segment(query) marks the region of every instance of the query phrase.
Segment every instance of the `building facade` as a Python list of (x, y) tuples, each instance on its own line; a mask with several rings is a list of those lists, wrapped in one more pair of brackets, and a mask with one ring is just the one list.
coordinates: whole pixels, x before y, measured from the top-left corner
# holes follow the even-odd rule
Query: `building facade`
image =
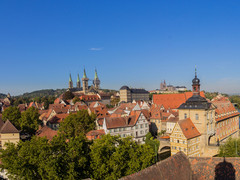
[(104, 118), (103, 125), (103, 127), (105, 134), (115, 135), (119, 135), (122, 137), (132, 136), (135, 141), (139, 143), (143, 144), (145, 139), (146, 134), (149, 132), (149, 124), (146, 118), (142, 112), (140, 111), (132, 111), (130, 115), (131, 116), (121, 117), (108, 117)]
[(149, 100), (149, 92), (144, 89), (137, 89), (131, 88), (131, 89), (127, 86), (122, 86), (120, 89), (120, 102), (127, 102), (127, 103), (131, 102), (135, 100), (136, 101), (142, 100), (148, 102)]

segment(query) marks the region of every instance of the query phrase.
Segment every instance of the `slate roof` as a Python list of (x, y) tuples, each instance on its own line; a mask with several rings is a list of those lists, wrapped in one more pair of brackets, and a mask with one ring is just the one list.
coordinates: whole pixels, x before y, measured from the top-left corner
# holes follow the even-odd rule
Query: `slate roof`
[(178, 109), (209, 109), (211, 107), (211, 103), (206, 100), (207, 99), (198, 95), (193, 95), (193, 96), (189, 98), (186, 102), (180, 105)]
[(0, 131), (0, 133), (4, 134), (9, 133), (19, 133), (19, 132), (12, 123), (8, 120), (7, 120), (2, 127)]

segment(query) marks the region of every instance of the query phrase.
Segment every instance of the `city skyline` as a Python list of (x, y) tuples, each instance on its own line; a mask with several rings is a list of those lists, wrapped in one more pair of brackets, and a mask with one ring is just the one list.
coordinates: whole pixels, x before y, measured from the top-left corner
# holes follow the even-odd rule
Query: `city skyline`
[(26, 1), (22, 2), (16, 1), (0, 1), (0, 25), (0, 53), (1, 67), (0, 93), (9, 93), (15, 95), (42, 89), (55, 89), (68, 87), (69, 72), (72, 74), (73, 82), (76, 82), (78, 73), (82, 78), (84, 66), (86, 70), (87, 76), (93, 79), (95, 68), (97, 68), (102, 88), (119, 90), (123, 85), (150, 90), (159, 89), (161, 81), (166, 80), (167, 84), (171, 84), (175, 86), (182, 85), (190, 89), (195, 65), (197, 65), (198, 76), (201, 80), (201, 90), (210, 91), (216, 91), (224, 93), (240, 93), (240, 78), (237, 73), (240, 55), (239, 50), (240, 42), (238, 18), (240, 14), (239, 7), (240, 2), (210, 1), (184, 1), (180, 2), (176, 1), (167, 2), (161, 1), (113, 1), (80, 1), (76, 2), (54, 1)]

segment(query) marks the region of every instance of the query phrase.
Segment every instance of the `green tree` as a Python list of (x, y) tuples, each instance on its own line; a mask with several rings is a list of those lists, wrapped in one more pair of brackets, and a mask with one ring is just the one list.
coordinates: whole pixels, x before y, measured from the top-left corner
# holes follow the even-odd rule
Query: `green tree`
[(93, 130), (95, 127), (95, 122), (96, 116), (93, 114), (89, 115), (88, 111), (86, 110), (80, 110), (75, 114), (71, 114), (67, 117), (60, 123), (60, 126), (59, 131), (65, 134), (68, 138), (75, 137), (81, 134), (85, 134), (91, 130)]
[(222, 144), (219, 148), (219, 156), (222, 157), (240, 157), (240, 141), (239, 137), (238, 139), (229, 138), (223, 146)]
[(28, 180), (43, 179), (53, 179), (57, 180), (66, 179), (83, 179), (88, 178), (90, 173), (89, 168), (90, 162), (89, 153), (90, 149), (89, 147), (90, 143), (87, 141), (85, 136), (79, 136), (75, 138), (68, 139), (68, 142), (64, 135), (60, 135), (53, 138), (52, 141), (48, 141), (46, 138), (34, 137), (29, 141), (21, 142), (17, 145), (11, 143), (7, 144), (7, 148), (5, 150), (1, 150), (0, 156), (2, 163), (0, 167), (7, 170), (11, 177), (11, 179), (24, 179)]
[(21, 116), (21, 112), (20, 112), (18, 107), (8, 107), (7, 109), (3, 111), (2, 116), (2, 118), (4, 122), (8, 120), (11, 121), (12, 124), (18, 129), (20, 129), (20, 122)]
[(119, 136), (104, 135), (102, 139), (96, 139), (91, 148), (90, 156), (91, 156), (92, 179), (112, 179), (118, 179), (124, 176), (129, 175), (133, 173), (141, 170), (153, 164), (154, 162), (154, 153), (150, 146), (146, 145), (140, 145), (133, 141), (131, 137), (123, 138)]
[(21, 115), (20, 126), (22, 131), (25, 132), (26, 132), (32, 135), (36, 133), (35, 132), (38, 130), (38, 126), (39, 116), (38, 109), (34, 107), (31, 107), (28, 109), (24, 112), (23, 111)]
[(156, 138), (155, 140), (154, 138), (150, 132), (149, 131), (146, 135), (145, 143), (150, 146), (155, 153), (155, 161), (157, 162), (158, 151), (160, 144), (160, 140), (159, 142)]
[(70, 91), (66, 91), (63, 95), (63, 100), (69, 100), (74, 98), (74, 94)]

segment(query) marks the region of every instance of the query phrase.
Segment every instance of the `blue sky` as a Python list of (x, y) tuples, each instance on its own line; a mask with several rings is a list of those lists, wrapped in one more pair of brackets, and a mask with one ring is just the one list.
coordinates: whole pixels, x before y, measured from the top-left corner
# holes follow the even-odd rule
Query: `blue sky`
[(118, 89), (123, 85), (151, 90), (159, 88), (161, 80), (165, 80), (172, 85), (184, 85), (190, 88), (192, 79), (194, 75), (194, 68), (197, 64), (199, 78), (201, 79), (202, 89), (208, 91), (215, 91), (231, 93), (240, 92), (240, 76), (238, 72), (240, 64), (240, 2), (236, 0), (231, 1), (221, 0), (210, 1), (206, 0), (191, 0), (187, 1), (171, 0), (113, 0), (106, 1), (96, 0), (74, 0), (70, 1), (52, 0), (21, 1), (17, 0), (0, 0), (0, 64), (1, 68), (0, 89), (1, 94), (9, 92), (14, 95), (41, 89), (60, 88), (66, 88), (68, 84), (69, 73), (71, 72), (75, 85), (78, 72), (81, 77), (85, 66), (87, 75), (91, 80), (94, 76), (94, 69), (97, 68), (102, 88)]

